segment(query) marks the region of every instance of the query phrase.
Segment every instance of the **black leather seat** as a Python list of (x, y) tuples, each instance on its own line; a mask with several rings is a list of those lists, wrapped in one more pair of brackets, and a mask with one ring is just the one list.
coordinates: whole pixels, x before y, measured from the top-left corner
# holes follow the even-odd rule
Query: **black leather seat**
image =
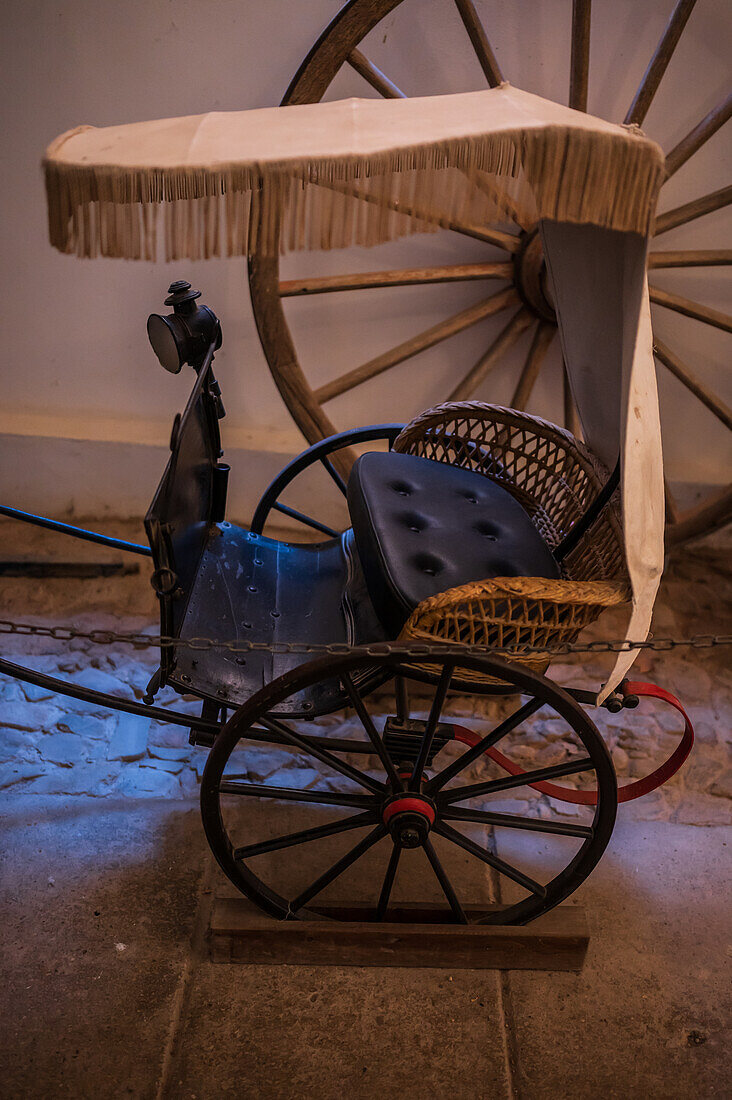
[(427, 597), (459, 585), (499, 576), (540, 576), (557, 579), (561, 573), (550, 551), (522, 505), (503, 487), (476, 472), (407, 454), (370, 452), (356, 460), (348, 483), (348, 501), (355, 540), (371, 600), (388, 635), (395, 637), (415, 606)]

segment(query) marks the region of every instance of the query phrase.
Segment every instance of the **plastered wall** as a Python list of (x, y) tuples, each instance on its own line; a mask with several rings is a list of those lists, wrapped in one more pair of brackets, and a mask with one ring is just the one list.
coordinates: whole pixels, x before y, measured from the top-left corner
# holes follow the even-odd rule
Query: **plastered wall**
[[(192, 377), (161, 372), (146, 343), (145, 322), (173, 278), (190, 278), (222, 319), (225, 343), (216, 361), (229, 415), (224, 423), (224, 439), (233, 462), (232, 512), (245, 519), (270, 475), (303, 444), (274, 388), (253, 326), (244, 261), (162, 264), (77, 259), (58, 255), (47, 244), (40, 160), (46, 144), (60, 132), (82, 122), (104, 125), (151, 118), (276, 104), (311, 43), (341, 5), (337, 0), (46, 0), (4, 0), (1, 71), (3, 80), (2, 225), (0, 232), (2, 333), (0, 428), (0, 500), (53, 513), (139, 515), (144, 511), (164, 463), (171, 419), (184, 402)], [(496, 284), (474, 283), (341, 294), (288, 302), (287, 313), (305, 371), (316, 384), (334, 377), (490, 293)], [(482, 88), (482, 76), (451, 0), (407, 0), (371, 34), (362, 49), (410, 95)], [(723, 0), (702, 0), (693, 14), (646, 121), (645, 130), (668, 150), (725, 94), (729, 76), (729, 7)], [(517, 86), (566, 102), (571, 0), (477, 1), (505, 74)], [(440, 399), (482, 352), (505, 321), (505, 315), (475, 327), (329, 405), (337, 426), (405, 418)], [(597, 0), (593, 6), (590, 111), (620, 121), (673, 6), (670, 0)], [(667, 467), (671, 481), (715, 483), (728, 479), (732, 457), (725, 429), (674, 380), (660, 375)], [(443, 234), (370, 251), (285, 258), (283, 276), (506, 258), (486, 245)], [(710, 387), (730, 400), (729, 335), (663, 310), (655, 310), (659, 333)], [(729, 182), (730, 135), (722, 129), (665, 189), (662, 208), (671, 208)], [(719, 309), (729, 309), (729, 269), (655, 272), (658, 285)], [(721, 211), (663, 236), (662, 248), (718, 248), (730, 243), (729, 212)], [(528, 344), (527, 337), (489, 377), (478, 396), (507, 403)], [(530, 408), (554, 419), (562, 417), (557, 354), (542, 373)], [(349, 68), (330, 86), (329, 98), (376, 94)]]

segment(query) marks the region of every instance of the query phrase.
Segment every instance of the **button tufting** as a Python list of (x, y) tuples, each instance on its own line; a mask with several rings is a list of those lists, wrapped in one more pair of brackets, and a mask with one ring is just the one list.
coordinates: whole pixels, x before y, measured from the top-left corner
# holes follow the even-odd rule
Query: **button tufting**
[[(395, 638), (411, 610), (424, 599), (453, 587), (495, 576), (558, 576), (558, 568), (542, 537), (519, 502), (501, 486), (473, 471), (406, 454), (370, 452), (357, 460), (348, 485), (348, 499), (356, 543), (370, 597), (385, 629)], [(395, 495), (414, 499), (397, 503)], [(474, 506), (466, 512), (465, 503)]]
[(419, 533), (429, 526), (429, 524), (426, 518), (416, 513), (406, 513), (401, 517), (407, 529), (415, 533)]
[(407, 483), (403, 482), (394, 482), (390, 484), (390, 488), (402, 496), (410, 496), (413, 490), (413, 487)]
[(434, 556), (427, 554), (420, 554), (412, 559), (414, 566), (422, 572), (430, 576), (438, 575), (444, 568), (444, 563)]

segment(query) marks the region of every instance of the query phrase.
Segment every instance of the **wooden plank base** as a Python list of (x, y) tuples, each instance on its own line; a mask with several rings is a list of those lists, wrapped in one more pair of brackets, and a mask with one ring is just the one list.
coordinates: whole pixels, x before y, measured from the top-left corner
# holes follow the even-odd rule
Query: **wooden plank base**
[[(367, 910), (336, 905), (317, 908), (324, 920), (282, 921), (265, 916), (244, 898), (215, 898), (210, 921), (210, 956), (213, 961), (267, 965), (288, 964), (303, 965), (384, 966), (485, 969), (581, 970), (587, 949), (589, 936), (585, 911), (577, 906), (561, 906), (526, 926), (472, 925), (465, 926), (436, 923), (445, 913), (412, 904), (390, 912), (389, 924), (363, 920)], [(490, 911), (487, 907), (465, 907), (469, 917), (476, 920)], [(338, 914), (339, 920), (327, 919)]]

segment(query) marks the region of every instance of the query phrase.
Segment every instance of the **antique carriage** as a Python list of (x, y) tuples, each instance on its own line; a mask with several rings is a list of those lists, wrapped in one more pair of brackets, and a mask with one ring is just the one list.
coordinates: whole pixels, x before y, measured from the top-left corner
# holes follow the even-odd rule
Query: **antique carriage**
[[(509, 203), (529, 211), (544, 258), (540, 291), (556, 312), (564, 359), (586, 440), (533, 415), (481, 402), (450, 400), (405, 424), (384, 424), (328, 435), (291, 462), (266, 490), (247, 529), (226, 520), (227, 478), (219, 431), (224, 406), (212, 365), (222, 339), (220, 321), (184, 279), (170, 285), (167, 315), (151, 315), (147, 332), (161, 364), (173, 373), (190, 363), (196, 378), (186, 408), (173, 424), (170, 459), (146, 519), (161, 614), (161, 661), (142, 705), (74, 687), (0, 660), (0, 670), (64, 692), (190, 727), (192, 742), (210, 749), (201, 787), (202, 818), (213, 852), (230, 881), (271, 915), (288, 919), (347, 911), (321, 904), (329, 895), (383, 921), (399, 888), (412, 902), (441, 900), (446, 920), (523, 924), (564, 900), (594, 868), (611, 836), (619, 794), (609, 753), (586, 707), (633, 708), (642, 693), (673, 697), (626, 679), (638, 642), (646, 636), (663, 561), (663, 481), (645, 270), (648, 237), (664, 166), (659, 149), (635, 131), (605, 124), (502, 85), (485, 92), (420, 100), (349, 101), (69, 132), (50, 147), (46, 165), (52, 243), (65, 252), (154, 258), (157, 205), (165, 203), (168, 257), (247, 253), (273, 258), (280, 248), (333, 248), (391, 240), (463, 220), (484, 225)], [(633, 604), (615, 666), (599, 690), (565, 689), (545, 675), (551, 664), (605, 608)], [(282, 502), (287, 488), (311, 465), (321, 464), (347, 500), (350, 522), (343, 532)], [(551, 755), (526, 770), (510, 755), (535, 720), (551, 731)], [(301, 544), (267, 537), (264, 528), (273, 511), (306, 524), (319, 538)], [(165, 684), (202, 702), (200, 719), (154, 706), (154, 695)], [(684, 761), (693, 735), (686, 717), (684, 739), (669, 763), (620, 798), (651, 790)], [(292, 758), (282, 772), (258, 778), (256, 753), (270, 747)], [(465, 903), (480, 863), (488, 868), (475, 910)], [(464, 718), (465, 697), (499, 701), (480, 710), (478, 723)], [(302, 857), (303, 845), (320, 860), (317, 876)], [(531, 795), (523, 804), (504, 804), (519, 789)], [(569, 819), (548, 798), (574, 806)], [(298, 378), (289, 372), (288, 402)]]

